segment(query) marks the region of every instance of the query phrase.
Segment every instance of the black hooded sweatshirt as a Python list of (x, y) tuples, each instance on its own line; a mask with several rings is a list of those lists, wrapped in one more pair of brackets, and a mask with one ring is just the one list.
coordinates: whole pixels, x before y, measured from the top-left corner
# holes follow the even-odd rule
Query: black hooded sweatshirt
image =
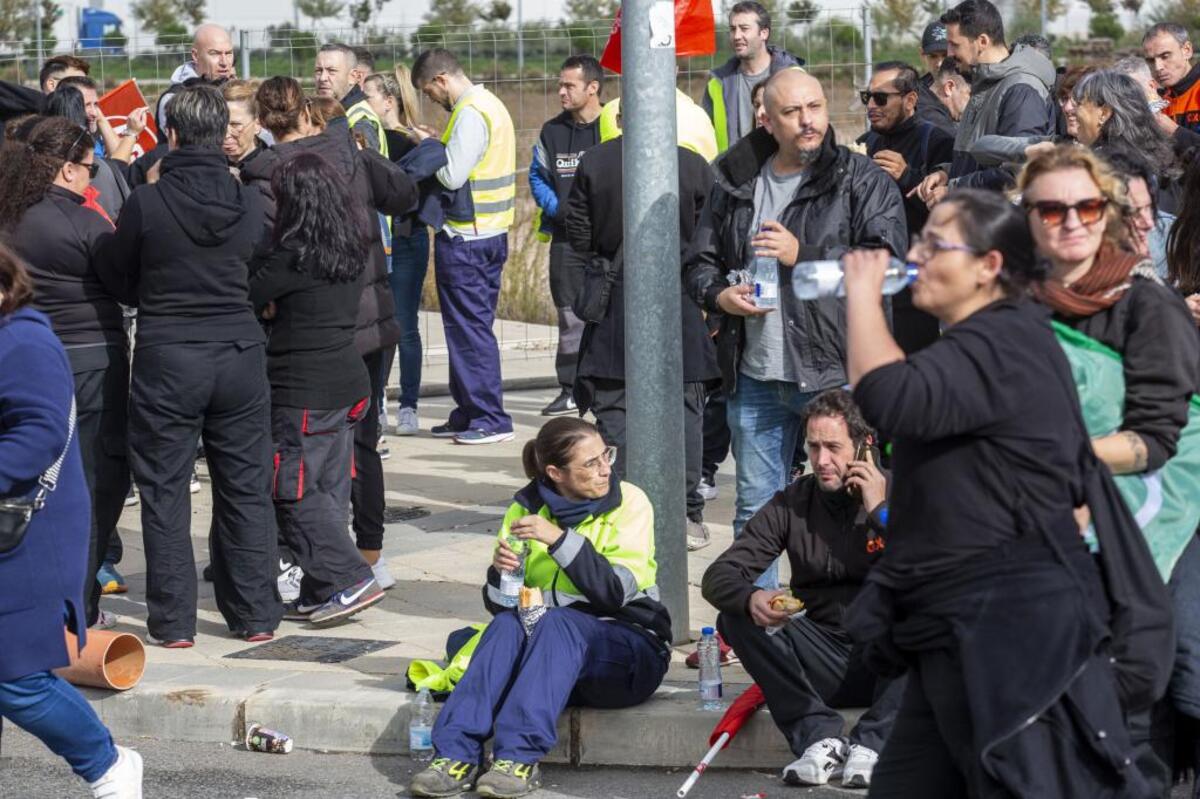
[(219, 147), (185, 146), (169, 152), (163, 160), (159, 182), (138, 187), (125, 203), (115, 232), (102, 243), (97, 268), (106, 284), (119, 289), (122, 303), (139, 307), (137, 346), (190, 342), (262, 342), (264, 338), (248, 297), (248, 264), (263, 233), (263, 207), (257, 192), (244, 188), (229, 172), (227, 159)]

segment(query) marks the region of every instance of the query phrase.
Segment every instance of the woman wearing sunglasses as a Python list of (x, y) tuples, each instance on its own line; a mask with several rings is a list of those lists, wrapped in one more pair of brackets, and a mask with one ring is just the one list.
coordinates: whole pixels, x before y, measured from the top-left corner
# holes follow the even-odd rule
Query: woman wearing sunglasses
[[(501, 526), (484, 593), (485, 606), (494, 616), (472, 656), (471, 664), (437, 717), (432, 736), (435, 755), (431, 767), (416, 776), (409, 791), (420, 797), (451, 796), (472, 788), (485, 797), (519, 797), (535, 790), (540, 780), (537, 764), (555, 745), (558, 716), (568, 704), (607, 708), (629, 707), (647, 700), (658, 687), (669, 665), (670, 618), (657, 593), (653, 533), (653, 510), (646, 496), (637, 486), (619, 481), (611, 468), (617, 452), (603, 441), (594, 425), (577, 418), (559, 417), (543, 426), (536, 439), (524, 445), (523, 467), (531, 482), (517, 492)], [(517, 614), (503, 604), (499, 575), (521, 567), (511, 543), (515, 538), (524, 548), (524, 586), (540, 589), (547, 609), (528, 637)], [(493, 735), (494, 766), (486, 774), (478, 775), (483, 743)]]
[(1186, 306), (1179, 296), (1156, 279), (1152, 263), (1126, 247), (1128, 202), (1122, 182), (1105, 162), (1081, 147), (1060, 146), (1031, 160), (1020, 174), (1017, 185), (1038, 253), (1049, 261), (1052, 269), (1039, 298), (1054, 311), (1056, 318), (1116, 351), (1123, 357), (1125, 378), (1124, 421), (1119, 431), (1092, 441), (1096, 455), (1117, 475), (1157, 470), (1174, 454), (1180, 432), (1186, 422), (1189, 397), (1200, 387), (1200, 345)]
[(887, 548), (847, 614), (846, 626), (873, 668), (885, 675), (908, 671), (907, 690), (873, 776), (870, 796), (883, 799), (987, 797), (1131, 797), (1147, 795), (1139, 773), (1125, 766), (1132, 751), (1105, 642), (1109, 633), (1095, 607), (1103, 599), (1099, 570), (1082, 539), (1075, 509), (1087, 502), (1086, 479), (1103, 471), (1089, 451), (1066, 358), (1056, 343), (1046, 311), (1026, 295), (1045, 276), (1022, 212), (998, 194), (959, 189), (938, 203), (907, 257), (920, 269), (913, 287), (913, 305), (936, 316), (945, 329), (938, 341), (907, 357), (889, 333), (880, 299), (887, 253), (855, 251), (845, 257), (848, 371), (862, 413), (893, 445), (894, 486), (887, 525)]
[(89, 577), (83, 587), (88, 625), (112, 626), (116, 617), (99, 611), (100, 586), (95, 578), (117, 525), (130, 484), (125, 450), (129, 363), (122, 309), (115, 298), (121, 287), (97, 271), (95, 255), (102, 240), (113, 233), (112, 224), (98, 211), (85, 206), (85, 195), (98, 166), (90, 133), (64, 117), (47, 117), (22, 130), (23, 140), (7, 141), (0, 156), (0, 231), (29, 266), (34, 285), (33, 307), (46, 314), (66, 349), (74, 375), (78, 420), (78, 434), (92, 507)]

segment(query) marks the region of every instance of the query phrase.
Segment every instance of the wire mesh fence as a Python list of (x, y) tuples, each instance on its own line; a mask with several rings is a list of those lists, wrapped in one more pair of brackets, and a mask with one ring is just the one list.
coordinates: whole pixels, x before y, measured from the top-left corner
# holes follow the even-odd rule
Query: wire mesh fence
[[(612, 27), (612, 20), (600, 19), (569, 24), (534, 22), (517, 29), (500, 26), (461, 28), (424, 26), (381, 29), (304, 31), (287, 26), (235, 33), (239, 75), (259, 79), (277, 75), (291, 75), (312, 91), (314, 56), (321, 43), (335, 41), (366, 48), (374, 57), (376, 71), (386, 72), (428, 47), (443, 46), (458, 55), (470, 77), (496, 93), (509, 109), (517, 134), (519, 181), (517, 220), (509, 236), (509, 259), (504, 272), (498, 316), (522, 324), (497, 326), (505, 356), (543, 357), (553, 353), (557, 340), (554, 309), (548, 289), (548, 248), (533, 235), (534, 206), (525, 177), (542, 123), (561, 112), (557, 91), (559, 66), (569, 55), (585, 53), (601, 56)], [(856, 138), (865, 128), (865, 111), (858, 100), (858, 90), (866, 82), (872, 37), (863, 35), (868, 18), (861, 7), (822, 10), (813, 18), (786, 17), (773, 29), (772, 43), (804, 60), (806, 69), (822, 82), (829, 102), (831, 122), (843, 143)], [(142, 38), (111, 42), (103, 48), (83, 49), (78, 42), (59, 42), (45, 54), (70, 52), (89, 59), (92, 75), (106, 89), (134, 77), (152, 106), (158, 94), (172, 82), (172, 75), (189, 57), (190, 39), (163, 41)], [(679, 59), (677, 86), (699, 102), (711, 71), (731, 56), (720, 28), (716, 55)], [(35, 45), (0, 41), (0, 80), (35, 83), (39, 64)], [(439, 129), (446, 122), (447, 113), (422, 99), (424, 121)], [(602, 94), (605, 101), (620, 95), (620, 79), (610, 73)], [(423, 307), (437, 308), (431, 279), (426, 282)], [(444, 348), (427, 348), (427, 362), (445, 360)], [(430, 342), (429, 316), (424, 314), (425, 340)]]

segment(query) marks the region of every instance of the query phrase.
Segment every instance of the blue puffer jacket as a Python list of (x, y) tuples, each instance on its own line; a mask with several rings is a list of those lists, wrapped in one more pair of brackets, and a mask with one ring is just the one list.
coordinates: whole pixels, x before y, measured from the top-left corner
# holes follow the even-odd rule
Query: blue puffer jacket
[(432, 228), (436, 233), (445, 223), (447, 218), (456, 219), (474, 219), (474, 207), (469, 188), (465, 186), (456, 190), (447, 189), (435, 177), (437, 171), (447, 164), (445, 145), (433, 138), (424, 140), (396, 162), (418, 184), (420, 199), (416, 215), (420, 222)]
[[(81, 647), (84, 642), (83, 601), (91, 510), (77, 440), (73, 435), (55, 492), (49, 493), (44, 509), (35, 513), (22, 544), (6, 554), (0, 554), (0, 641), (8, 645), (0, 646), (0, 683), (69, 664), (64, 631), (64, 619), (73, 630), (78, 629)], [(69, 417), (74, 391), (72, 375), (66, 354), (45, 316), (28, 308), (0, 318), (0, 497), (26, 497), (36, 492), (38, 477), (57, 460), (68, 437)]]

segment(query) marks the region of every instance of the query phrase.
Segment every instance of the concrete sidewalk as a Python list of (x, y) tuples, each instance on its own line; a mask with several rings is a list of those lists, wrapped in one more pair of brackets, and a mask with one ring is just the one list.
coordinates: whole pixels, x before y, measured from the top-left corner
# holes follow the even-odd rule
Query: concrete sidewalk
[[(520, 468), (520, 449), (545, 420), (537, 413), (554, 395), (555, 389), (506, 393), (506, 404), (516, 423), (516, 441), (492, 446), (459, 446), (427, 434), (406, 438), (388, 435), (391, 457), (385, 463), (388, 506), (398, 520), (388, 524), (383, 551), (397, 583), (383, 602), (340, 627), (318, 631), (305, 624), (283, 622), (273, 643), (254, 645), (230, 637), (215, 606), (210, 585), (200, 582), (199, 627), (195, 647), (184, 651), (148, 647), (148, 666), (142, 684), (122, 695), (88, 689), (88, 697), (119, 740), (143, 735), (165, 740), (239, 741), (248, 723), (259, 722), (292, 735), (299, 748), (347, 752), (406, 753), (411, 694), (404, 689), (404, 675), (411, 659), (442, 659), (448, 633), (472, 623), (488, 620), (479, 592), (491, 555), (493, 537), (514, 491), (526, 482)], [(700, 712), (695, 691), (696, 672), (683, 667), (687, 646), (677, 652), (666, 682), (652, 702), (627, 711), (571, 710), (560, 721), (560, 744), (550, 759), (559, 762), (677, 767), (692, 765), (707, 748), (707, 735), (721, 714)], [(698, 584), (705, 568), (731, 541), (732, 473), (728, 463), (717, 479), (721, 494), (706, 513), (713, 533), (713, 546), (689, 555), (691, 628), (697, 638), (699, 627), (713, 623), (716, 614), (701, 598)], [(105, 597), (102, 607), (121, 616), (117, 629), (144, 635), (145, 580), (138, 508), (132, 506), (121, 519), (126, 555), (119, 568), (129, 581), (129, 594)], [(792, 759), (764, 709), (716, 764), (778, 768)], [(193, 497), (193, 544), (198, 572), (206, 561), (210, 505), (208, 478), (201, 463), (203, 490)], [(419, 404), (423, 430), (444, 421), (450, 409), (449, 398), (430, 398)], [(727, 694), (733, 697), (750, 682), (737, 666), (726, 671)], [(352, 650), (346, 660), (335, 662), (340, 646)], [(270, 660), (245, 657), (272, 652)]]

